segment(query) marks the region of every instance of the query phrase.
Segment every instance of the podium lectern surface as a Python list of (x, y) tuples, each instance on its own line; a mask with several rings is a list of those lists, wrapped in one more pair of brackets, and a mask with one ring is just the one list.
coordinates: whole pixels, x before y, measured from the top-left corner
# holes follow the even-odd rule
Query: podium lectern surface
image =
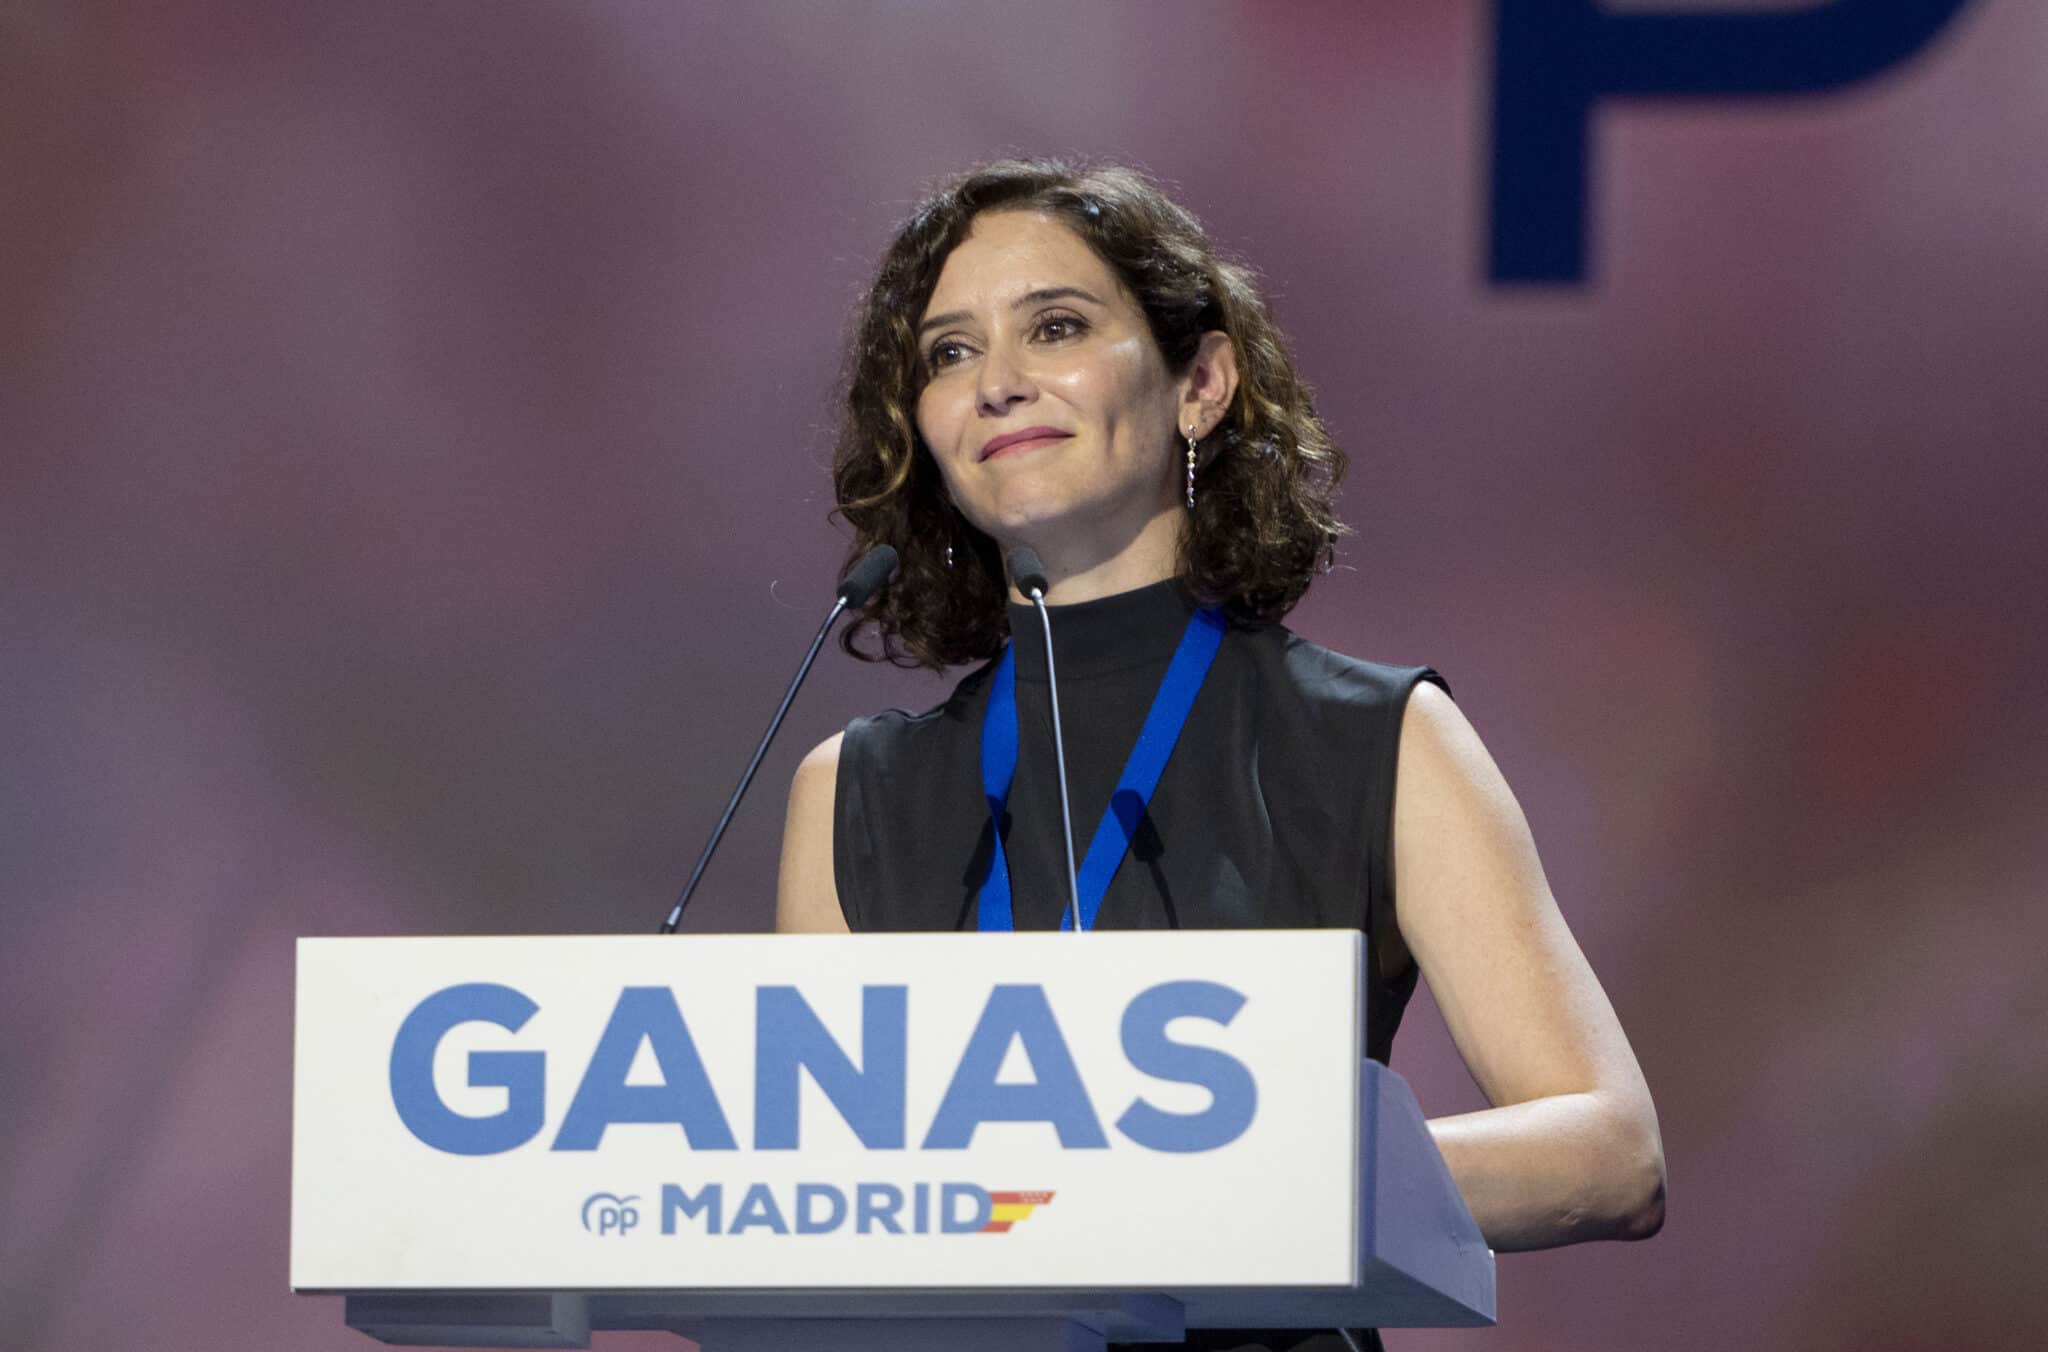
[(593, 1328), (672, 1328), (737, 1352), (774, 1324), (785, 1341), (833, 1327), (836, 1347), (945, 1345), (965, 1320), (1035, 1347), (1180, 1338), (1182, 1327), (1491, 1323), (1494, 1268), (1401, 1079), (1360, 1056), (1360, 935), (1352, 930), (1150, 933), (301, 940), (297, 1008), (291, 1280), (296, 1291), (347, 1293), (349, 1323), (387, 1341), (578, 1347)]

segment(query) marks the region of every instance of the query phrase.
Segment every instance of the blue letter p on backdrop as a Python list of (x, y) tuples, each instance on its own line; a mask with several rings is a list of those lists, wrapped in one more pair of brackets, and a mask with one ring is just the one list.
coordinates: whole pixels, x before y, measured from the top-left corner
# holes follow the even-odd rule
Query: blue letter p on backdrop
[(1496, 0), (1490, 270), (1493, 282), (1582, 281), (1586, 273), (1589, 119), (1601, 100), (1619, 97), (1727, 98), (1826, 93), (1884, 72), (1926, 46), (1967, 0), (1842, 0), (1787, 12), (1723, 11), (1609, 11), (1593, 0)]

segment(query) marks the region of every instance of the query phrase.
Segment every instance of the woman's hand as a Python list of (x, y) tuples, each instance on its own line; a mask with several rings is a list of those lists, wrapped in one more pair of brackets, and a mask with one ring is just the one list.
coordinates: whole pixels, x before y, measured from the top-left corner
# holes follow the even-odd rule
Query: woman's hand
[(1520, 807), (1476, 734), (1447, 694), (1425, 682), (1410, 697), (1399, 746), (1394, 832), (1398, 929), (1422, 970), (1468, 1068), (1494, 1108), (1431, 1121), (1431, 1131), (1488, 1243), (1497, 1250), (1532, 1249), (1592, 1239), (1649, 1237), (1663, 1222), (1665, 1177), (1661, 1140), (1648, 1088), (1616, 1015), (1556, 907)]

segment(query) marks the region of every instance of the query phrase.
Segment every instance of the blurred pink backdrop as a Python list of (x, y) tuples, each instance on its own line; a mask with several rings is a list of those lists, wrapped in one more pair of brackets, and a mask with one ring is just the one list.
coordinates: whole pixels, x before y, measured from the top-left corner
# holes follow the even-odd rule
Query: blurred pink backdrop
[[(2048, 390), (2048, 6), (1979, 0), (1910, 64), (1841, 96), (1795, 103), (1618, 105), (1596, 120), (1595, 281), (1584, 289), (1488, 287), (1483, 272), (1490, 7), (1467, 0), (1248, 5), (306, 3), (126, 5), (20, 0), (0, 10), (0, 907), (0, 1329), (15, 1348), (366, 1348), (333, 1301), (286, 1292), (292, 938), (307, 934), (649, 931), (664, 913), (827, 599), (844, 538), (826, 519), (831, 385), (844, 318), (892, 224), (928, 179), (1004, 151), (1119, 157), (1167, 179), (1229, 249), (1259, 266), (1353, 467), (1344, 503), (1357, 532), (1294, 626), (1346, 652), (1443, 669), (1523, 800), (1568, 916), (1621, 1013), (1657, 1096), (1670, 1163), (1670, 1221), (1655, 1241), (1502, 1258), (1499, 1331), (1390, 1334), (1397, 1349), (1939, 1349), (2037, 1346), (2048, 1176), (2048, 703), (2044, 696)], [(685, 925), (699, 931), (767, 928), (783, 787), (800, 751), (860, 711), (933, 702), (942, 681), (824, 658)], [(1434, 1011), (1419, 999), (1394, 1056), (1433, 1113), (1479, 1104)], [(598, 1335), (595, 1347), (683, 1346), (663, 1335)]]

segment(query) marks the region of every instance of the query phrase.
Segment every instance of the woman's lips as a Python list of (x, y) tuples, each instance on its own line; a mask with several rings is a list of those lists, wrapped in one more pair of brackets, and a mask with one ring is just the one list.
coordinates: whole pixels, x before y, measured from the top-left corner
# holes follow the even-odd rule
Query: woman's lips
[(1036, 448), (1072, 435), (1055, 429), (1039, 427), (1026, 429), (994, 438), (985, 444), (979, 459), (984, 461), (1009, 451)]

